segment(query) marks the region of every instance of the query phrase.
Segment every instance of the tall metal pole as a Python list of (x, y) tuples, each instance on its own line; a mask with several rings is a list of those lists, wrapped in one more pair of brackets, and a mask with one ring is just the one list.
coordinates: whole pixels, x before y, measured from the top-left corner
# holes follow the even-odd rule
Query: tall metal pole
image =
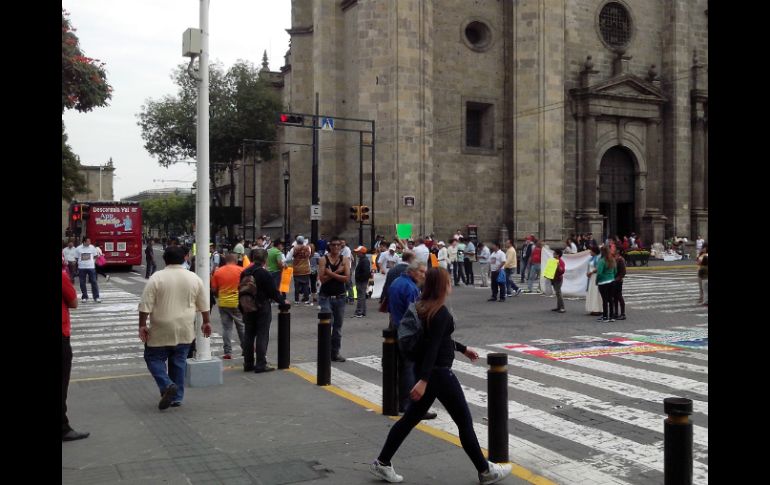
[[(359, 130), (359, 206), (363, 206), (363, 132)], [(363, 246), (363, 218), (361, 218), (359, 222), (358, 238), (358, 242), (359, 246)]]
[[(319, 103), (319, 96), (317, 92), (315, 94), (315, 113), (313, 117), (313, 136), (312, 179), (312, 199), (311, 204), (315, 205), (319, 204), (318, 156), (318, 125)], [(318, 220), (311, 220), (311, 241), (315, 244), (317, 243), (319, 235)]]
[(375, 122), (373, 119), (371, 122), (371, 159), (371, 207), (370, 216), (371, 244), (374, 244), (376, 234), (375, 233)]
[[(209, 30), (208, 14), (210, 0), (200, 0), (200, 27), (202, 35), (199, 68), (200, 77), (198, 97), (197, 128), (197, 186), (196, 209), (196, 239), (197, 253), (195, 258), (196, 264), (196, 274), (202, 279), (204, 288), (210, 288), (210, 260), (208, 256), (208, 245), (210, 237), (209, 194), (209, 53)], [(211, 360), (210, 338), (204, 337), (201, 329), (202, 319), (200, 313), (196, 313), (196, 360)], [(209, 293), (204, 291), (205, 299), (209, 300)], [(211, 308), (207, 301), (206, 308)]]

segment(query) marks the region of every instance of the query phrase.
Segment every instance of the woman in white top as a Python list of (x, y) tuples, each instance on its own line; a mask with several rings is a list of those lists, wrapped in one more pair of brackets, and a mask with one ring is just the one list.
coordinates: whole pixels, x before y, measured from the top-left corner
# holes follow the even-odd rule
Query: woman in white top
[(597, 316), (602, 314), (602, 302), (598, 287), (596, 283), (596, 264), (599, 254), (599, 249), (595, 246), (591, 246), (590, 249), (592, 256), (589, 262), (587, 275), (588, 279), (588, 286), (585, 307), (587, 312), (591, 315)]

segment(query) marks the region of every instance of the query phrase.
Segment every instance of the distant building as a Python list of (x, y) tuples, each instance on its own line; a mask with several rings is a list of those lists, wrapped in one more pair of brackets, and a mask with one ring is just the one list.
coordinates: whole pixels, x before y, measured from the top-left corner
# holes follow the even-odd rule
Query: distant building
[(177, 187), (175, 188), (170, 188), (150, 189), (142, 191), (137, 194), (122, 198), (121, 201), (141, 201), (158, 198), (162, 198), (176, 195), (180, 195), (184, 196), (192, 193), (192, 188), (183, 188)]
[[(111, 157), (105, 165), (81, 165), (78, 172), (86, 179), (86, 191), (74, 194), (73, 200), (84, 201), (113, 201), (114, 197), (113, 184), (115, 168)], [(67, 200), (62, 200), (62, 237), (64, 237), (65, 231), (69, 224), (69, 206), (71, 201)]]

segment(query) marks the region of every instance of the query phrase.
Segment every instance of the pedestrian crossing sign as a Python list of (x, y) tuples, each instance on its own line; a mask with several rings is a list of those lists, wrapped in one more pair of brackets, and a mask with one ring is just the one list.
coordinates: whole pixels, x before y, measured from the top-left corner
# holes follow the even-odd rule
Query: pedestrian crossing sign
[(334, 119), (330, 117), (322, 117), (321, 126), (321, 130), (324, 131), (333, 131), (334, 129)]

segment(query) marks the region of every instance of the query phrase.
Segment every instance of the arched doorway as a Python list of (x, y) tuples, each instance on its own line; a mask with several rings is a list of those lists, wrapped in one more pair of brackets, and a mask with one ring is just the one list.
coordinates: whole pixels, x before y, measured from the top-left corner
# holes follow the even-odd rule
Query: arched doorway
[(616, 146), (609, 149), (602, 157), (599, 176), (600, 196), (600, 212), (604, 218), (604, 237), (615, 235), (622, 237), (636, 230), (635, 211), (635, 164), (631, 153), (623, 147)]

